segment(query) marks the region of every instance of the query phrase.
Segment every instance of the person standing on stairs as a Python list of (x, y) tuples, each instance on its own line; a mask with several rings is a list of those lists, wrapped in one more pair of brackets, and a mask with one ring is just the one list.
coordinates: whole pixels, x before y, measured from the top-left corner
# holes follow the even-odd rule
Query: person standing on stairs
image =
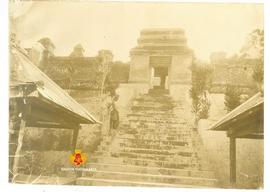
[(117, 128), (118, 128), (119, 124), (119, 113), (116, 107), (115, 102), (117, 102), (119, 98), (119, 95), (116, 95), (112, 97), (111, 111), (110, 114), (110, 135), (114, 136)]

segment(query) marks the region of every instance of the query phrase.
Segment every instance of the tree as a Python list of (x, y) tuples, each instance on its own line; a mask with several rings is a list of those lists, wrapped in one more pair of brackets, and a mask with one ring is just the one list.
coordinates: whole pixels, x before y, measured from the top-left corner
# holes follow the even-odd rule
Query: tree
[(259, 62), (255, 64), (253, 68), (253, 72), (252, 76), (257, 85), (257, 91), (260, 91), (262, 87), (264, 76), (264, 30), (260, 29), (255, 29), (255, 30), (251, 32), (248, 36), (245, 44), (241, 50), (241, 54), (242, 58), (249, 58), (253, 56), (254, 58), (254, 56), (260, 60), (257, 61)]
[(260, 29), (255, 29), (247, 36), (246, 41), (244, 45), (241, 49), (240, 51), (241, 57), (247, 58), (254, 57), (259, 58), (263, 60), (264, 50), (264, 30)]
[(200, 119), (204, 119), (208, 118), (209, 114), (210, 104), (208, 93), (208, 90), (210, 86), (211, 82), (211, 78), (210, 78), (212, 71), (210, 67), (206, 65), (200, 65), (197, 63), (193, 63), (191, 67), (192, 75), (192, 86), (190, 90), (190, 96), (192, 99), (192, 112), (194, 113), (195, 117), (195, 127)]
[(261, 83), (263, 83), (264, 75), (264, 67), (263, 60), (261, 60), (257, 63), (256, 63), (253, 69), (253, 74), (252, 76), (255, 81), (260, 84)]
[(43, 58), (41, 59), (45, 60), (45, 62), (47, 61), (49, 57), (54, 56), (55, 45), (54, 44), (50, 38), (46, 37), (43, 38), (38, 41), (44, 48), (43, 54)]
[(103, 89), (105, 93), (108, 92), (109, 92), (111, 96), (115, 96), (116, 94), (116, 90), (118, 86), (118, 83), (113, 82), (112, 79), (112, 73), (111, 71), (109, 72), (108, 73), (105, 78), (104, 85), (104, 89)]
[(84, 53), (85, 51), (81, 44), (76, 44), (78, 45), (74, 46), (72, 53), (71, 52), (70, 57), (84, 57)]
[(241, 104), (240, 101), (241, 97), (240, 99), (241, 94), (238, 89), (237, 87), (231, 85), (227, 85), (226, 91), (225, 94), (225, 102), (224, 100), (225, 107), (227, 111), (228, 112), (232, 111), (235, 108)]

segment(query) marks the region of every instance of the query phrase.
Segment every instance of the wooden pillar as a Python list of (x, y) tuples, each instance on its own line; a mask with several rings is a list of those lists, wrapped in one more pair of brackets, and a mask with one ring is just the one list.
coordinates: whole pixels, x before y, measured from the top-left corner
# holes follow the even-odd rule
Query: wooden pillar
[[(77, 142), (78, 137), (79, 133), (79, 129), (82, 127), (80, 125), (76, 125), (75, 127), (74, 125), (73, 133), (72, 144), (72, 148), (71, 146), (72, 153), (75, 153)], [(76, 177), (78, 178), (82, 176), (82, 171), (76, 171)]]
[(73, 130), (73, 134), (71, 148), (72, 152), (75, 152), (76, 147), (77, 143), (78, 134), (79, 134), (80, 125), (76, 125)]
[[(27, 100), (25, 91), (23, 91), (24, 98), (23, 99), (24, 104), (21, 106), (15, 106), (18, 107), (19, 111), (21, 111), (18, 116), (19, 116), (20, 120), (20, 124), (19, 131), (18, 135), (16, 152), (15, 152), (12, 171), (13, 171), (13, 178), (14, 178), (18, 175), (19, 165), (20, 159), (22, 155), (21, 151), (22, 149), (24, 136), (25, 134), (27, 117), (31, 112), (31, 106), (29, 105)], [(28, 88), (24, 88), (25, 90)]]
[(20, 158), (22, 154), (21, 153), (22, 146), (23, 144), (23, 140), (25, 133), (26, 120), (23, 118), (21, 118), (20, 122), (19, 133), (17, 142), (17, 146), (16, 151), (14, 157), (13, 170), (13, 174), (14, 178), (18, 173), (18, 170)]
[(236, 183), (236, 138), (232, 136), (230, 136), (230, 183), (232, 187), (234, 187)]

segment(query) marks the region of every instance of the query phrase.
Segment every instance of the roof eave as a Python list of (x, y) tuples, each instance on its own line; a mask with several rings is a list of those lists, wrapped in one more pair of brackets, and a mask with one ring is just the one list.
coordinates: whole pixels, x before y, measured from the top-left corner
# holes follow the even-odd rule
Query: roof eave
[[(247, 117), (252, 113), (262, 107), (263, 107), (264, 102), (260, 102), (262, 103), (259, 103), (253, 107), (248, 109), (249, 110), (244, 111), (236, 116), (223, 122), (221, 121), (226, 118), (230, 113), (229, 112), (226, 116), (216, 123), (210, 126), (211, 127), (207, 130), (218, 131), (226, 131), (231, 127), (239, 121), (237, 120), (244, 118), (245, 116)], [(233, 112), (232, 110), (231, 114)]]
[[(80, 124), (100, 124), (102, 123), (94, 118), (91, 119), (91, 120), (79, 115), (68, 109), (50, 100), (46, 98), (41, 95), (35, 94), (31, 94), (33, 95), (28, 95), (27, 98), (35, 98), (41, 100), (41, 101), (50, 105), (55, 105), (53, 106), (64, 112), (66, 112), (70, 115), (78, 119)], [(24, 97), (22, 96), (11, 96), (10, 99), (21, 99)]]
[(63, 111), (65, 111), (71, 115), (76, 117), (77, 118), (81, 120), (80, 123), (81, 124), (97, 124), (95, 123), (101, 124), (101, 122), (100, 122), (94, 118), (90, 119), (88, 119), (68, 109), (64, 107), (63, 106), (56, 103), (50, 100), (45, 97), (43, 97), (42, 95), (39, 97), (41, 100), (54, 105), (58, 108)]

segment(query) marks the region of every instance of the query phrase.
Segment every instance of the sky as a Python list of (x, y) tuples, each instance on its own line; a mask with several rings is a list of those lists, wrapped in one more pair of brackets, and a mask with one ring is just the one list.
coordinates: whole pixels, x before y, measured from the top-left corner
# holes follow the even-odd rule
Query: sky
[(237, 53), (243, 45), (248, 34), (253, 30), (257, 28), (263, 28), (264, 24), (263, 13), (263, 6), (260, 4), (219, 4), (195, 3), (191, 4), (185, 3), (153, 3), (95, 2), (56, 2), (41, 2), (29, 3), (26, 2), (10, 6), (10, 13), (16, 20), (17, 35), (23, 47), (31, 47), (35, 42), (44, 37), (49, 37), (55, 45), (55, 55), (69, 55), (76, 44), (80, 43), (85, 48), (85, 56), (96, 56), (99, 49), (108, 49), (112, 51), (114, 56), (114, 60), (129, 61), (129, 52), (131, 48), (135, 47), (141, 30), (145, 28), (183, 28), (185, 31), (188, 47), (194, 51), (195, 56), (199, 59), (208, 61), (212, 52), (224, 51), (229, 55)]

